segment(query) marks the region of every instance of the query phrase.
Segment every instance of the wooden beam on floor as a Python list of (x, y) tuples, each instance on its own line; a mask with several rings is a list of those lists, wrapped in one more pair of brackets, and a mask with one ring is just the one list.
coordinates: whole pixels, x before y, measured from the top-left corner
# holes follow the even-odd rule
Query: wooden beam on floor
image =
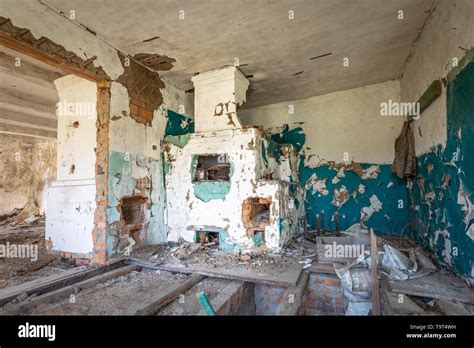
[(130, 314), (135, 315), (152, 315), (160, 309), (166, 305), (173, 301), (192, 287), (207, 277), (200, 275), (192, 275), (183, 282), (166, 289), (162, 292), (158, 293), (151, 302), (145, 305), (141, 304), (141, 307), (137, 308), (133, 308), (130, 310)]
[(307, 286), (309, 279), (310, 272), (303, 271), (298, 282), (296, 287), (292, 287), (287, 289), (284, 293), (282, 297), (282, 301), (278, 307), (276, 311), (276, 315), (280, 315), (293, 316), (298, 315), (299, 310), (301, 306), (303, 296)]
[(406, 295), (402, 294), (397, 294), (389, 290), (388, 285), (385, 281), (381, 281), (381, 312), (383, 315), (396, 316), (413, 316), (428, 315), (425, 311)]
[(458, 278), (451, 274), (444, 274), (440, 272), (436, 272), (419, 278), (405, 280), (403, 281), (388, 281), (391, 291), (409, 295), (460, 302), (474, 304), (474, 291), (465, 283)]
[(443, 299), (444, 300), (437, 300), (436, 303), (443, 313), (443, 314), (447, 315), (462, 316), (470, 316), (474, 315), (474, 306), (472, 305), (467, 305), (459, 302), (447, 300)]
[(133, 271), (137, 271), (141, 269), (141, 266), (135, 265), (126, 265), (112, 271), (101, 274), (81, 282), (76, 283), (42, 295), (34, 298), (28, 302), (18, 304), (13, 307), (6, 310), (4, 314), (13, 315), (24, 315), (39, 305), (45, 303), (52, 303), (55, 301), (59, 301), (71, 295), (92, 287), (100, 283), (103, 283), (111, 279), (116, 278), (129, 273)]
[(371, 264), (372, 286), (372, 315), (376, 316), (380, 316), (381, 312), (380, 305), (380, 289), (378, 275), (377, 267), (378, 259), (377, 244), (377, 240), (376, 236), (373, 231), (373, 229), (370, 229), (371, 253)]
[(137, 259), (128, 259), (129, 264), (138, 264), (152, 269), (165, 271), (174, 273), (193, 274), (198, 274), (214, 278), (233, 280), (262, 284), (280, 287), (296, 286), (298, 280), (302, 271), (302, 267), (296, 262), (289, 268), (284, 271), (275, 268), (265, 271), (254, 271), (245, 269), (217, 267), (204, 269), (204, 266), (194, 265), (190, 265), (187, 267), (172, 265), (167, 265), (166, 263), (156, 264), (147, 263)]
[(53, 291), (59, 288), (63, 287), (85, 280), (103, 273), (108, 272), (125, 265), (125, 260), (121, 259), (119, 260), (115, 260), (106, 265), (100, 267), (94, 268), (87, 266), (80, 267), (57, 274), (52, 275), (45, 278), (38, 279), (15, 286), (0, 290), (0, 306), (2, 306), (24, 293), (29, 296), (35, 294), (39, 296), (47, 292)]
[(316, 273), (331, 274), (335, 275), (336, 273), (334, 269), (334, 267), (332, 263), (313, 263), (312, 266), (305, 270), (311, 273)]

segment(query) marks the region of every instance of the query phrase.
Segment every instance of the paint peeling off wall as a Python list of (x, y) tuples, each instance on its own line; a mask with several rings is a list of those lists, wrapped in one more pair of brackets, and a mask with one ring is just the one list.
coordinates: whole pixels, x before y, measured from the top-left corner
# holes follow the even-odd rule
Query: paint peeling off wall
[(165, 135), (170, 136), (178, 136), (187, 134), (194, 133), (194, 122), (192, 118), (182, 115), (170, 110), (167, 110), (167, 116), (168, 120), (166, 126)]
[[(162, 172), (161, 162), (151, 158), (139, 155), (134, 155), (112, 151), (109, 157), (109, 197), (107, 217), (109, 228), (107, 240), (107, 249), (109, 254), (129, 252), (134, 245), (163, 242), (165, 238), (163, 226), (164, 192), (163, 187), (160, 187)], [(128, 220), (126, 207), (138, 212), (137, 219)], [(138, 202), (132, 207), (130, 200)]]
[[(189, 106), (192, 101), (183, 92), (176, 90), (171, 84), (162, 90), (164, 100), (162, 105), (155, 112), (150, 125), (145, 125), (138, 122), (130, 115), (129, 95), (127, 89), (119, 83), (113, 81), (111, 91), (111, 107), (109, 169), (109, 198), (107, 216), (108, 229), (107, 250), (109, 255), (116, 253), (128, 253), (134, 246), (142, 244), (155, 244), (164, 242), (166, 238), (165, 216), (166, 194), (164, 186), (164, 171), (162, 155), (162, 142), (168, 129), (175, 129), (176, 123), (180, 130), (179, 134), (192, 130), (192, 126), (181, 128), (182, 124), (192, 125), (192, 119), (167, 109), (168, 106), (186, 105), (187, 109), (192, 110)], [(125, 222), (121, 212), (124, 197), (144, 197), (146, 203), (143, 208), (143, 221), (137, 226)], [(184, 135), (168, 135), (165, 141), (185, 146), (188, 136)], [(186, 122), (182, 120), (191, 120)]]
[[(285, 136), (300, 137), (297, 142), (282, 140), (294, 144), (298, 150), (304, 141), (304, 150), (307, 156), (305, 165), (316, 166), (321, 163), (333, 161), (339, 163), (346, 160), (358, 163), (385, 164), (392, 163), (394, 154), (393, 145), (403, 124), (404, 118), (395, 116), (381, 116), (381, 103), (398, 102), (400, 97), (400, 88), (399, 81), (394, 80), (372, 85), (322, 95), (300, 100), (295, 100), (238, 111), (244, 125), (262, 126), (272, 134), (281, 133), (273, 138), (279, 139), (286, 123), (295, 132)], [(301, 137), (304, 132), (305, 140)]]
[[(454, 64), (458, 64), (458, 68), (463, 68), (462, 59), (468, 49), (474, 48), (474, 22), (473, 18), (474, 8), (474, 2), (470, 0), (436, 0), (434, 4), (434, 10), (426, 24), (417, 42), (412, 55), (409, 59), (400, 81), (401, 91), (401, 101), (406, 102), (416, 102), (434, 80), (447, 78), (450, 71), (454, 68)], [(429, 152), (432, 146), (447, 143), (446, 91), (443, 87), (442, 93), (422, 114), (420, 118), (413, 123), (412, 127), (415, 139), (416, 155), (419, 156)]]
[(11, 214), (15, 208), (21, 209), (28, 202), (33, 203), (39, 207), (42, 212), (45, 209), (44, 192), (48, 183), (55, 179), (56, 175), (56, 139), (43, 139), (23, 136), (0, 134), (0, 195), (2, 199), (0, 206), (0, 216), (3, 215)]
[(271, 135), (272, 140), (290, 142), (294, 147), (300, 149), (299, 170), (299, 180), (305, 191), (304, 205), (306, 212), (307, 221), (311, 228), (316, 228), (316, 215), (319, 214), (326, 229), (336, 230), (336, 223), (335, 214), (339, 213), (340, 229), (346, 229), (357, 223), (373, 228), (381, 235), (400, 235), (404, 230), (407, 217), (407, 204), (406, 181), (398, 179), (391, 171), (391, 165), (365, 164), (352, 162), (340, 163), (333, 161), (322, 163), (314, 167), (307, 164), (305, 152), (310, 150), (305, 149), (305, 140), (310, 137), (304, 133), (304, 126), (299, 126), (293, 129), (285, 125), (278, 129), (278, 136)]
[(474, 190), (474, 142), (472, 138), (474, 133), (474, 106), (470, 97), (474, 94), (474, 62), (471, 62), (448, 87), (446, 92), (447, 118), (447, 141), (445, 145), (440, 144), (431, 148), (430, 152), (418, 157), (417, 162), (417, 176), (409, 188), (410, 211), (409, 216), (411, 236), (427, 249), (436, 255), (439, 260), (451, 266), (459, 273), (474, 276), (473, 270), (474, 250), (473, 232), (474, 218), (472, 202), (472, 194)]
[[(260, 243), (255, 238), (256, 234), (249, 234), (243, 220), (244, 201), (250, 198), (259, 198), (270, 203), (268, 222), (262, 229), (265, 247), (277, 251), (293, 236), (299, 231), (298, 219), (296, 205), (301, 207), (302, 195), (297, 183), (291, 183), (278, 180), (264, 180), (264, 160), (261, 152), (263, 139), (254, 128), (242, 130), (230, 130), (208, 133), (190, 134), (188, 143), (183, 148), (169, 143), (165, 147), (165, 157), (169, 168), (166, 174), (167, 207), (168, 221), (168, 240), (173, 241), (181, 240), (194, 241), (196, 231), (208, 231), (211, 227), (226, 235), (222, 248), (233, 248), (247, 250), (258, 247)], [(196, 156), (208, 156), (217, 155), (230, 164), (229, 180), (209, 181), (198, 180)]]
[(316, 214), (319, 214), (321, 219), (324, 211), (324, 226), (328, 229), (335, 230), (336, 224), (334, 216), (337, 211), (339, 215), (340, 225), (342, 230), (346, 229), (356, 223), (360, 223), (368, 227), (373, 228), (381, 235), (400, 235), (403, 231), (406, 224), (407, 214), (407, 205), (406, 182), (397, 178), (391, 171), (391, 165), (383, 165), (357, 164), (361, 168), (363, 173), (375, 172), (379, 174), (375, 177), (360, 175), (353, 171), (354, 162), (346, 166), (342, 165), (337, 168), (328, 164), (321, 165), (315, 168), (304, 166), (300, 172), (302, 184), (305, 188), (305, 206), (308, 222), (312, 228), (316, 229)]

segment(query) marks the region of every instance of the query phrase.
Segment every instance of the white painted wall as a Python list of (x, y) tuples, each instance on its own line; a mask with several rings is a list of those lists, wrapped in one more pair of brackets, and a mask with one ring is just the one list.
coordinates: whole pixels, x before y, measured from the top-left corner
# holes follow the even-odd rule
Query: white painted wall
[(237, 114), (237, 105), (242, 105), (246, 100), (246, 93), (249, 82), (239, 70), (235, 67), (229, 67), (210, 71), (192, 77), (195, 91), (195, 133), (216, 131), (228, 129), (234, 129), (243, 128)]
[[(96, 204), (95, 168), (96, 158), (95, 152), (97, 131), (96, 126), (97, 87), (95, 83), (73, 75), (68, 75), (55, 80), (55, 84), (58, 91), (59, 99), (56, 112), (58, 116), (57, 177), (57, 181), (53, 181), (47, 190), (46, 199), (46, 226), (45, 237), (50, 248), (54, 250), (84, 255), (91, 253), (93, 249), (92, 232), (94, 225), (94, 215)], [(79, 122), (76, 128), (74, 122)], [(71, 171), (73, 164), (75, 169)]]
[[(465, 55), (465, 50), (474, 47), (474, 2), (470, 0), (440, 0), (435, 3), (435, 10), (426, 24), (403, 73), (400, 83), (402, 101), (416, 102), (434, 80), (445, 77), (453, 67), (453, 58), (460, 60)], [(431, 146), (445, 143), (447, 135), (446, 124), (446, 91), (444, 87), (441, 94), (422, 114), (419, 120), (415, 121), (412, 125), (415, 138), (416, 154), (420, 155), (428, 152)]]
[[(72, 180), (89, 179), (95, 177), (95, 170), (96, 124), (97, 84), (76, 76), (68, 75), (55, 80), (55, 84), (58, 91), (59, 99), (56, 112), (58, 119), (58, 145), (57, 168), (57, 180)], [(76, 121), (78, 124), (77, 128), (73, 125)], [(74, 166), (74, 171), (71, 170), (72, 166)]]
[[(306, 134), (305, 151), (308, 159), (312, 155), (308, 163), (313, 166), (322, 161), (330, 161), (343, 162), (344, 153), (347, 152), (351, 161), (366, 163), (392, 163), (394, 156), (394, 142), (401, 129), (404, 118), (396, 116), (380, 116), (380, 104), (389, 100), (400, 101), (400, 91), (399, 82), (396, 80), (299, 100), (246, 109), (238, 112), (243, 124), (262, 125), (266, 128), (279, 127), (286, 123), (293, 127), (301, 126)], [(294, 113), (289, 113), (292, 106)]]
[[(169, 171), (166, 175), (167, 208), (168, 220), (168, 241), (178, 241), (180, 237), (187, 241), (194, 242), (195, 226), (217, 227), (226, 230), (229, 234), (228, 244), (238, 243), (244, 250), (253, 248), (253, 241), (247, 237), (245, 228), (242, 222), (242, 205), (244, 200), (250, 197), (260, 197), (269, 198), (272, 203), (270, 210), (270, 226), (266, 226), (265, 233), (266, 246), (271, 249), (277, 250), (285, 240), (285, 233), (279, 234), (279, 216), (287, 218), (287, 212), (281, 201), (287, 200), (281, 183), (277, 181), (261, 181), (259, 170), (262, 166), (260, 152), (262, 139), (256, 129), (230, 130), (208, 133), (191, 134), (189, 142), (182, 149), (169, 143), (167, 154), (170, 166)], [(226, 153), (233, 167), (230, 190), (224, 199), (213, 199), (205, 203), (195, 196), (192, 181), (191, 167), (192, 163), (192, 155), (207, 154), (221, 154)]]
[[(30, 29), (35, 38), (46, 37), (86, 60), (96, 55), (95, 66), (100, 66), (113, 81), (123, 74), (124, 70), (116, 50), (103, 42), (96, 36), (75, 25), (38, 1), (7, 1), (1, 4), (2, 16), (12, 19), (13, 26)], [(111, 89), (111, 116), (122, 116), (119, 120), (110, 122), (110, 150), (125, 153), (150, 157), (161, 161), (161, 144), (167, 120), (165, 116), (166, 108), (193, 117), (193, 96), (186, 94), (165, 80), (165, 88), (161, 90), (163, 102), (159, 110), (154, 110), (155, 116), (151, 127), (147, 127), (122, 114), (122, 110), (129, 116), (129, 97), (127, 91), (120, 83), (112, 82)], [(95, 153), (91, 152), (95, 146), (96, 135), (95, 122), (80, 121), (80, 127), (74, 130), (68, 126), (70, 120), (60, 119), (58, 169), (58, 180), (64, 180), (55, 184), (55, 189), (51, 188), (50, 198), (59, 195), (57, 201), (71, 200), (75, 205), (78, 201), (83, 205), (95, 202), (95, 185), (82, 187), (88, 192), (82, 192), (76, 187), (74, 182), (65, 180), (94, 178)], [(81, 212), (80, 217), (73, 211), (50, 209), (47, 219), (47, 236), (52, 239), (54, 249), (71, 252), (92, 252), (91, 237), (93, 216)], [(154, 178), (153, 185), (163, 187), (161, 199), (163, 203), (161, 207), (154, 209), (155, 216), (159, 221), (159, 228), (164, 229), (164, 186), (163, 177)], [(92, 100), (92, 94), (96, 95), (95, 84), (93, 91), (81, 83), (73, 88), (80, 88), (75, 96)], [(134, 166), (132, 175), (136, 178), (147, 176), (146, 169)], [(64, 91), (63, 96), (71, 101), (73, 90), (66, 91), (66, 86), (58, 85), (59, 89)], [(71, 163), (76, 165), (75, 175), (69, 174)], [(71, 214), (72, 220), (66, 222), (64, 214)], [(67, 238), (80, 238), (77, 242)], [(69, 77), (59, 83), (65, 84)], [(78, 222), (81, 226), (75, 226), (74, 221)], [(52, 206), (54, 206), (54, 199), (50, 199)], [(82, 201), (77, 197), (80, 193)], [(87, 233), (77, 232), (89, 230)]]
[(51, 187), (48, 188), (46, 196), (46, 215), (45, 238), (49, 247), (53, 250), (73, 253), (87, 256), (93, 249), (92, 231), (94, 226), (94, 214), (96, 207), (95, 196), (96, 192), (95, 179), (85, 180), (66, 182), (53, 182)]

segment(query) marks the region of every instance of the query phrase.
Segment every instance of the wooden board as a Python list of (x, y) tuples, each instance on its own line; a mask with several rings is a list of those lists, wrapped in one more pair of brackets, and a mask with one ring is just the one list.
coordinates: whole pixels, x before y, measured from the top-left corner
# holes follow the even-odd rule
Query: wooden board
[(161, 308), (178, 298), (180, 294), (184, 293), (196, 284), (205, 279), (205, 276), (199, 275), (193, 275), (188, 278), (182, 282), (167, 289), (162, 292), (158, 293), (152, 301), (146, 304), (140, 304), (137, 306), (131, 308), (129, 314), (134, 315), (151, 315), (157, 312)]
[(318, 273), (331, 274), (335, 275), (336, 273), (334, 269), (334, 267), (332, 263), (313, 263), (311, 267), (307, 269), (306, 270), (311, 273)]
[(307, 285), (309, 278), (309, 272), (303, 271), (296, 287), (292, 287), (287, 289), (283, 295), (282, 300), (276, 311), (276, 315), (289, 315), (294, 316), (298, 314), (302, 301), (303, 295)]
[(377, 242), (377, 238), (374, 233), (372, 228), (370, 230), (370, 241), (371, 269), (372, 301), (372, 315), (377, 316), (381, 315), (380, 304), (380, 292), (378, 274), (377, 268), (378, 264)]
[(389, 291), (387, 285), (382, 285), (381, 298), (382, 307), (382, 311), (383, 315), (407, 315), (411, 316), (416, 315), (426, 315), (428, 314), (405, 294), (399, 294)]
[(0, 306), (2, 306), (24, 293), (30, 296), (34, 294), (40, 295), (47, 292), (81, 281), (112, 270), (122, 266), (125, 264), (125, 260), (119, 259), (120, 260), (115, 260), (106, 265), (100, 267), (94, 268), (87, 266), (83, 266), (57, 274), (52, 275), (47, 277), (38, 279), (15, 286), (6, 288), (0, 291)]
[(453, 315), (470, 316), (474, 315), (474, 306), (461, 303), (454, 301), (446, 300), (442, 299), (444, 300), (437, 300), (437, 304), (443, 313), (443, 314), (448, 315)]
[(142, 266), (136, 265), (125, 265), (109, 272), (104, 273), (81, 282), (76, 283), (42, 295), (32, 299), (32, 300), (24, 303), (20, 303), (5, 311), (5, 314), (13, 315), (24, 314), (34, 308), (43, 303), (51, 303), (54, 301), (58, 301), (72, 294), (76, 294), (80, 291), (90, 288), (100, 283), (104, 283), (110, 279), (116, 278), (136, 270), (140, 270)]
[(172, 265), (164, 263), (155, 265), (146, 263), (136, 259), (128, 259), (133, 264), (137, 264), (154, 269), (159, 270), (177, 273), (190, 274), (198, 274), (210, 277), (232, 280), (236, 280), (281, 287), (296, 286), (302, 270), (302, 266), (295, 261), (291, 263), (290, 267), (281, 270), (277, 264), (271, 265), (263, 266), (257, 270), (243, 267), (230, 267), (226, 268), (222, 267), (209, 268), (204, 265), (195, 264), (188, 267), (176, 265)]
[(474, 304), (474, 291), (459, 279), (453, 276), (448, 274), (435, 273), (418, 278), (401, 281), (388, 281), (391, 291), (399, 293), (437, 299), (444, 299)]

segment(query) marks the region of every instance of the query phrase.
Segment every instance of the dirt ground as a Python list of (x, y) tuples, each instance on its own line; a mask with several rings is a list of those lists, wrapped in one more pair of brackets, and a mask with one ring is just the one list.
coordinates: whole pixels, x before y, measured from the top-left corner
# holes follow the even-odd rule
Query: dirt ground
[(30, 224), (28, 223), (19, 224), (15, 226), (8, 224), (0, 225), (0, 244), (6, 248), (13, 245), (25, 245), (33, 247), (37, 250), (37, 259), (36, 261), (31, 258), (9, 257), (0, 257), (0, 289), (3, 288), (17, 285), (29, 281), (55, 274), (63, 272), (68, 269), (76, 267), (73, 262), (59, 259), (61, 257), (47, 252), (44, 236), (45, 230), (44, 219), (40, 219)]
[(112, 279), (104, 283), (98, 284), (75, 295), (57, 303), (51, 304), (42, 304), (36, 308), (32, 313), (34, 315), (131, 315), (141, 303), (145, 304), (152, 301), (158, 292), (162, 291), (182, 281), (189, 276), (181, 274), (173, 274), (168, 272), (149, 270), (143, 270), (139, 272), (134, 271), (120, 277)]

